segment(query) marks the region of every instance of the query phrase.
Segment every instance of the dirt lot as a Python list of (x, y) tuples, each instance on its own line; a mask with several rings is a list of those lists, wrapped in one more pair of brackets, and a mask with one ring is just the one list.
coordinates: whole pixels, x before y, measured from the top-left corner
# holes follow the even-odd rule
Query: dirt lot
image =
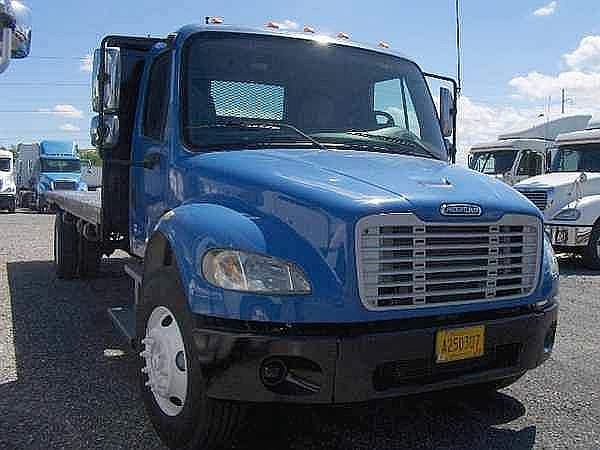
[[(112, 258), (103, 264), (102, 275), (98, 280), (65, 282), (55, 278), (51, 260), (53, 216), (22, 212), (14, 215), (0, 213), (0, 448), (13, 449), (104, 449), (163, 448), (145, 417), (138, 389), (134, 354), (114, 330), (106, 313), (108, 307), (130, 301), (132, 293), (130, 282), (123, 274), (121, 258)], [(237, 449), (401, 449), (430, 448), (459, 449), (600, 448), (600, 390), (598, 386), (600, 335), (600, 273), (587, 272), (578, 262), (565, 259), (561, 261), (561, 311), (558, 343), (553, 357), (547, 364), (528, 374), (512, 387), (488, 398), (469, 398), (468, 391), (461, 395), (430, 395), (342, 408), (260, 408), (256, 424), (239, 438)]]

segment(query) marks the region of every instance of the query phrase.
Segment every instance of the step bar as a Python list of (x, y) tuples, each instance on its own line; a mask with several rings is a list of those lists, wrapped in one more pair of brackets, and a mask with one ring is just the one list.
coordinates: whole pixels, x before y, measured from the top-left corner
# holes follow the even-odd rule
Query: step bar
[(125, 273), (134, 281), (134, 304), (129, 306), (108, 308), (108, 312), (109, 316), (116, 328), (133, 348), (136, 344), (136, 325), (135, 312), (141, 291), (141, 285), (143, 277), (143, 265), (136, 262), (129, 262), (124, 267)]

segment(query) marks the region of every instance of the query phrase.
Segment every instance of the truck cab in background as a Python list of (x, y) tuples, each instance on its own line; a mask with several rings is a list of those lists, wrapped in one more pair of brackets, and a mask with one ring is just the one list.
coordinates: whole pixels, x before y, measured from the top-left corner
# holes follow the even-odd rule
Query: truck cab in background
[(562, 133), (583, 130), (587, 125), (591, 117), (590, 115), (576, 115), (555, 119), (528, 129), (499, 136), (497, 141), (475, 145), (470, 149), (468, 162), (469, 168), (502, 180), (508, 184), (513, 185), (528, 178), (546, 173), (550, 158), (547, 150), (552, 147), (555, 137)]
[(470, 169), (495, 177), (511, 185), (515, 184), (525, 179), (545, 173), (546, 169), (546, 152), (550, 142), (539, 139), (510, 139), (486, 144), (479, 144), (472, 147), (469, 152), (469, 160), (468, 164)]
[(551, 151), (552, 157), (549, 173), (523, 181), (514, 187), (528, 198), (543, 212), (546, 230), (556, 251), (581, 254), (586, 265), (595, 269), (600, 269), (600, 122), (590, 122), (587, 129), (583, 131), (561, 134), (556, 139), (554, 147)]
[(81, 179), (81, 163), (76, 142), (70, 141), (62, 141), (44, 140), (39, 143), (27, 144), (19, 144), (17, 148), (18, 155), (17, 160), (18, 201), (20, 206), (30, 208), (42, 212), (46, 210), (48, 205), (45, 200), (45, 193), (56, 190), (87, 191), (87, 186)]
[(16, 191), (14, 175), (14, 162), (13, 153), (9, 151), (0, 149), (0, 210), (5, 209), (12, 213), (15, 212), (16, 204)]

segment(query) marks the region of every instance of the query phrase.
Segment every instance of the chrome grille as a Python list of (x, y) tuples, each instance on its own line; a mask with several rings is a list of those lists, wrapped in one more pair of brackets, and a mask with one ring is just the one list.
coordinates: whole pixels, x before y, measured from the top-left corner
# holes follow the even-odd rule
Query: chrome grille
[(76, 190), (77, 187), (77, 183), (73, 181), (55, 181), (54, 184), (54, 189), (57, 190)]
[(548, 199), (548, 192), (544, 190), (526, 190), (522, 191), (519, 191), (533, 203), (534, 203), (536, 207), (542, 211), (546, 210)]
[(357, 225), (356, 247), (360, 295), (365, 307), (375, 310), (405, 308), (501, 299), (528, 295), (536, 286), (541, 250), (541, 223), (536, 217), (517, 215), (507, 215), (498, 222), (481, 224), (463, 223), (451, 224), (425, 223), (412, 214), (384, 214), (361, 219)]

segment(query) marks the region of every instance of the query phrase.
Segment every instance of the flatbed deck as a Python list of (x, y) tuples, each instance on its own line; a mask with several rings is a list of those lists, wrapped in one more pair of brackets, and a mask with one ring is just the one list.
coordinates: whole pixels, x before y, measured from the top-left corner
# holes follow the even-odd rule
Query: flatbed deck
[(75, 216), (95, 225), (100, 225), (102, 216), (101, 199), (101, 191), (58, 191), (49, 192), (44, 194), (45, 199), (50, 203), (55, 205), (59, 208), (72, 214)]

